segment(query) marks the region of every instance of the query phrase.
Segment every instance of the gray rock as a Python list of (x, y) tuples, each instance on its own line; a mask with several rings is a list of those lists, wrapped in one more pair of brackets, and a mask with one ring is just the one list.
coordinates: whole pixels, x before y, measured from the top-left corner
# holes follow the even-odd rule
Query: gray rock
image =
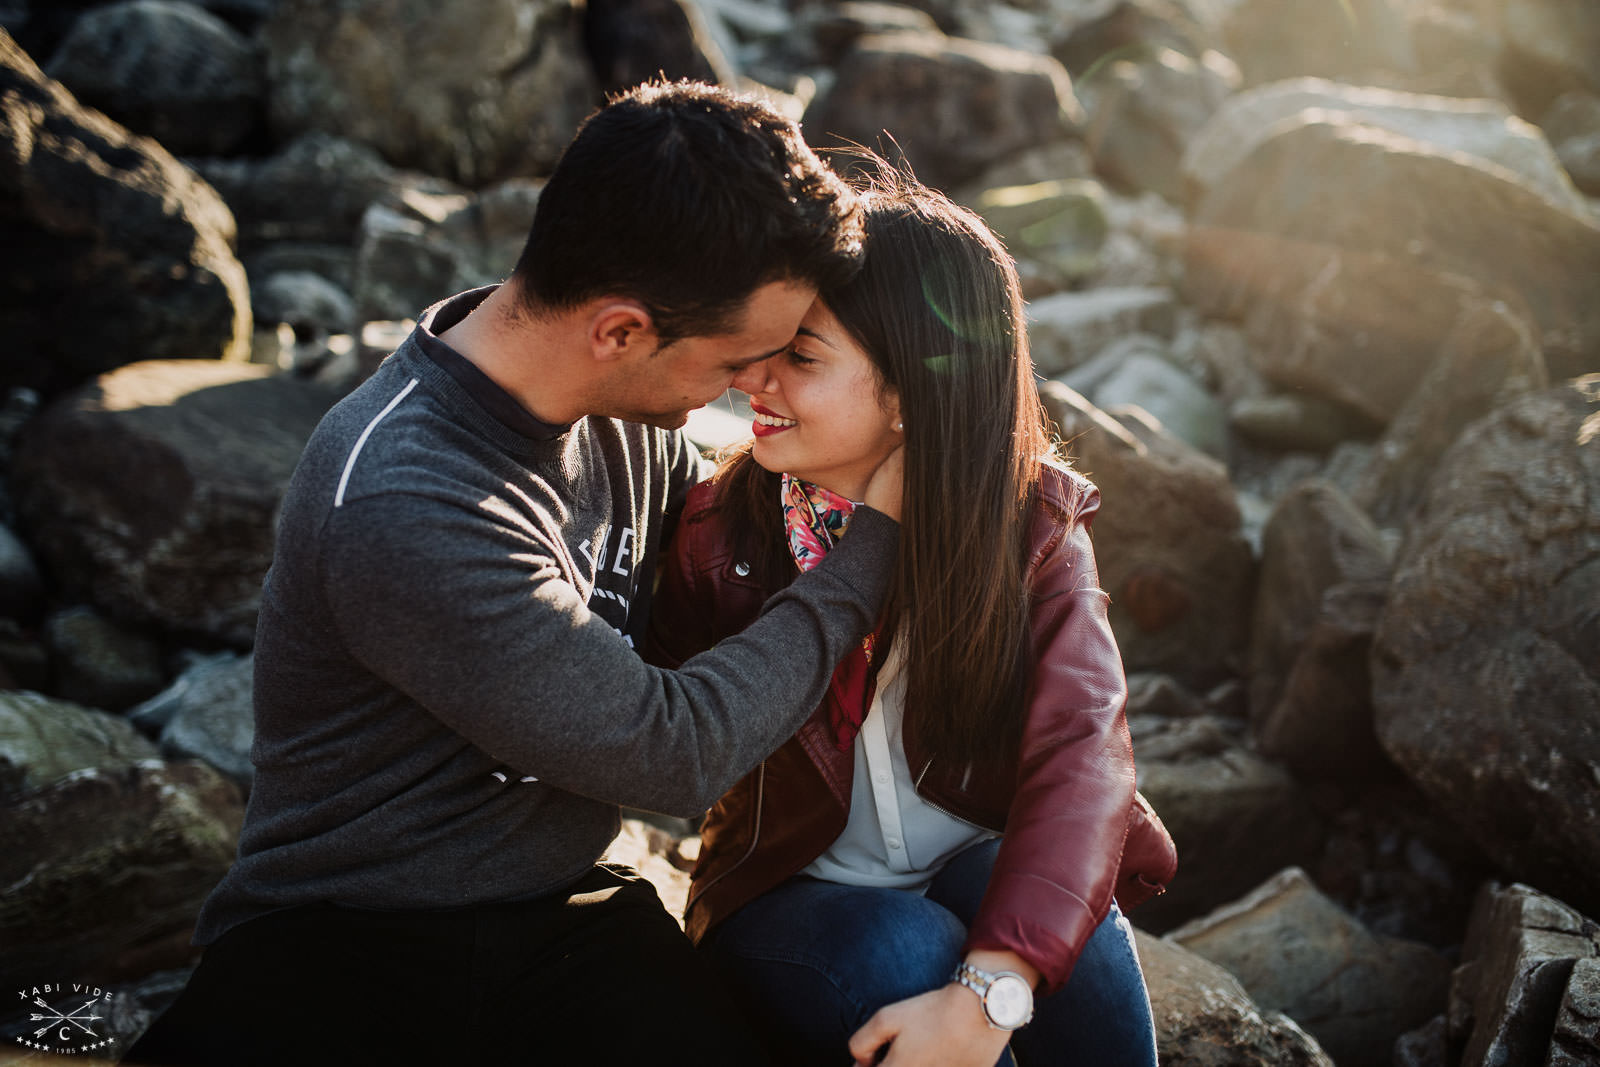
[(34, 792), (77, 772), (95, 768), (118, 773), (142, 761), (155, 760), (158, 754), (154, 745), (135, 731), (127, 721), (109, 714), (50, 698), (36, 692), (0, 691), (0, 797)]
[(1582, 1067), (1600, 1062), (1600, 959), (1591, 956), (1575, 962), (1558, 1012), (1545, 1067)]
[(1558, 0), (1489, 0), (1489, 5), (1499, 15), (1499, 28), (1505, 45), (1501, 61), (1502, 74), (1508, 88), (1530, 114), (1539, 114), (1560, 94), (1574, 89), (1600, 93), (1600, 67), (1594, 59), (1600, 55), (1600, 11), (1590, 4)]
[(1457, 98), (1341, 84), (1318, 78), (1297, 77), (1253, 88), (1230, 97), (1191, 140), (1181, 163), (1183, 181), (1194, 201), (1230, 174), (1279, 129), (1279, 124), (1311, 111), (1323, 112), (1327, 121), (1371, 127), (1448, 152), (1464, 154), (1509, 171), (1567, 210), (1581, 212), (1585, 208), (1545, 135), (1498, 100)]
[(130, 711), (129, 718), (142, 726), (159, 725), (162, 753), (170, 758), (193, 757), (204, 761), (228, 778), (248, 789), (254, 775), (250, 752), (254, 729), (252, 694), (253, 656), (223, 654), (206, 658), (180, 675), (171, 687)]
[(1333, 1062), (1310, 1035), (1283, 1014), (1261, 1010), (1234, 977), (1222, 968), (1172, 942), (1135, 930), (1136, 948), (1150, 994), (1155, 1024), (1159, 1062), (1166, 1067), (1334, 1067)]
[(1425, 1024), (1400, 1036), (1396, 1041), (1393, 1052), (1393, 1067), (1452, 1067), (1448, 1041), (1446, 1016), (1442, 1014), (1435, 1017)]
[[(1600, 925), (1567, 905), (1527, 885), (1487, 883), (1480, 893), (1466, 934), (1461, 963), (1453, 978), (1449, 1016), (1453, 1041), (1464, 1043), (1461, 1067), (1509, 1064), (1592, 1063), (1593, 1059), (1557, 1060), (1575, 1046), (1564, 1031), (1552, 1045), (1565, 994), (1579, 961), (1593, 961), (1600, 956)], [(1584, 1003), (1580, 978), (1578, 1011), (1592, 1010), (1592, 1004)]]
[(153, 137), (174, 154), (225, 154), (235, 149), (256, 129), (264, 115), (266, 85), (261, 56), (245, 36), (199, 6), (175, 0), (125, 0), (88, 11), (76, 21), (45, 70), (72, 91), (83, 104), (99, 109), (131, 130)]
[(1085, 138), (1099, 173), (1116, 186), (1129, 191), (1152, 191), (1176, 203), (1184, 196), (1178, 168), (1189, 142), (1240, 83), (1238, 70), (1227, 59), (1212, 51), (1199, 60), (1169, 49), (1161, 49), (1137, 61), (1121, 60), (1108, 65), (1078, 88), (1089, 116)]
[(246, 275), (231, 249), (235, 226), (228, 210), (214, 192), (154, 142), (136, 137), (98, 113), (80, 106), (62, 86), (46, 78), (5, 32), (0, 31), (0, 245), (8, 250), (0, 276), (0, 330), (8, 339), (0, 366), (0, 384), (21, 384), (52, 394), (122, 364), (154, 357), (246, 358), (251, 331)]
[(201, 361), (154, 361), (124, 367), (64, 397), (30, 423), (19, 445), (13, 471), (19, 504), (51, 570), (67, 594), (88, 601), (115, 618), (176, 631), (201, 633), (245, 647), (253, 640), (261, 582), (272, 557), (274, 512), (309, 434), (337, 396), (332, 390), (252, 365)]
[(0, 689), (30, 690), (43, 691), (50, 689), (54, 683), (54, 673), (50, 660), (50, 654), (37, 632), (11, 619), (0, 618)]
[(1445, 1009), (1451, 965), (1435, 950), (1417, 942), (1376, 936), (1313, 885), (1305, 870), (1292, 867), (1280, 872), (1242, 898), (1168, 933), (1166, 938), (1223, 967), (1239, 980), (1254, 1002), (1263, 1009), (1284, 1012), (1310, 1033), (1334, 1060), (1345, 1067), (1388, 1067), (1395, 1038)]
[(1324, 822), (1312, 807), (1307, 795), (1282, 765), (1267, 761), (1247, 749), (1244, 724), (1236, 720), (1209, 715), (1186, 719), (1145, 720), (1133, 740), (1139, 768), (1139, 788), (1160, 814), (1177, 847), (1182, 873), (1168, 892), (1139, 906), (1140, 925), (1158, 931), (1202, 914), (1245, 893), (1285, 866), (1310, 864), (1320, 853)]
[(1093, 162), (1082, 142), (1074, 140), (1051, 142), (1026, 148), (987, 167), (952, 195), (961, 203), (974, 207), (983, 193), (990, 189), (1032, 185), (1046, 182), (1080, 180), (1092, 180)]
[(1250, 700), (1252, 727), (1263, 754), (1282, 760), (1307, 777), (1366, 777), (1384, 768), (1385, 761), (1374, 732), (1368, 659), (1372, 637), (1387, 594), (1390, 565), (1377, 528), (1342, 493), (1324, 481), (1301, 482), (1278, 502), (1266, 527), (1253, 616), (1250, 661)]
[(1556, 154), (1577, 188), (1590, 197), (1600, 196), (1600, 96), (1582, 92), (1568, 92), (1558, 98), (1541, 121), (1541, 125), (1555, 148)]
[(1239, 433), (1257, 444), (1273, 449), (1325, 452), (1348, 440), (1371, 432), (1371, 422), (1343, 406), (1313, 394), (1301, 393), (1274, 393), (1239, 397), (1228, 410), (1228, 422)]
[(1097, 560), (1101, 585), (1111, 596), (1110, 616), (1127, 669), (1167, 672), (1197, 688), (1209, 687), (1241, 663), (1253, 580), (1251, 553), (1240, 532), (1240, 514), (1223, 465), (1162, 431), (1140, 413), (1118, 422), (1060, 383), (1044, 382), (1040, 389), (1048, 412), (1069, 444), (1074, 463), (1094, 480), (1104, 495), (1095, 523)]
[(1096, 356), (1108, 343), (1129, 333), (1144, 333), (1170, 339), (1176, 331), (1176, 300), (1173, 291), (1160, 287), (1094, 289), (1089, 291), (1059, 293), (1031, 302), (1027, 309), (1030, 349), (1039, 374), (1056, 377)]
[(414, 193), (399, 201), (388, 200), (374, 204), (363, 219), (357, 245), (354, 292), (357, 314), (361, 321), (411, 319), (446, 295), (503, 279), (513, 268), (532, 222), (540, 186), (524, 181), (510, 181), (475, 195), (422, 196)]
[(1383, 424), (1393, 417), (1426, 373), (1431, 360), (1467, 308), (1500, 300), (1526, 310), (1553, 376), (1576, 373), (1600, 352), (1600, 302), (1593, 301), (1591, 280), (1600, 274), (1600, 222), (1567, 211), (1505, 171), (1361, 125), (1325, 120), (1313, 112), (1288, 121), (1202, 200), (1189, 235), (1183, 291), (1205, 313), (1244, 322), (1270, 380), (1342, 403)]
[(44, 581), (31, 551), (23, 540), (8, 526), (0, 525), (0, 617), (21, 620), (32, 620), (43, 606), (45, 594)]
[[(447, 180), (394, 168), (369, 146), (324, 132), (310, 132), (292, 140), (274, 155), (263, 159), (198, 159), (190, 161), (195, 170), (222, 195), (237, 220), (240, 244), (249, 260), (285, 242), (347, 246), (355, 241), (362, 217), (371, 204), (383, 198), (398, 199), (414, 192), (429, 195), (460, 193), (460, 188)], [(286, 269), (310, 269), (341, 282), (346, 280), (314, 263), (298, 264), (273, 263), (267, 268), (252, 261), (250, 265), (256, 277)]]
[(1355, 81), (1379, 71), (1405, 71), (1414, 66), (1407, 24), (1398, 6), (1387, 0), (1346, 0), (1342, 3), (1306, 5), (1294, 0), (1244, 0), (1229, 5), (1222, 25), (1226, 49), (1239, 65), (1247, 85), (1257, 85), (1304, 74)]
[(1600, 903), (1600, 721), (1594, 713), (1600, 700), (1600, 556), (1600, 375), (1515, 400), (1469, 428), (1441, 461), (1399, 553), (1388, 602), (1375, 639), (1372, 664), (1377, 733), (1390, 756), (1498, 862), (1587, 908)]
[(1464, 308), (1457, 324), (1443, 341), (1427, 375), (1386, 428), (1354, 485), (1353, 499), (1382, 525), (1400, 527), (1420, 502), (1441, 458), (1469, 424), (1519, 395), (1545, 388), (1549, 381), (1542, 354), (1525, 319), (1499, 301)]
[(833, 84), (808, 105), (803, 120), (808, 141), (823, 147), (838, 138), (877, 149), (887, 130), (924, 182), (950, 189), (972, 180), (987, 166), (1037, 144), (1072, 139), (1081, 121), (1081, 109), (1064, 68), (1052, 58), (993, 45), (924, 33), (898, 33), (864, 38), (839, 62)]
[(143, 632), (111, 621), (85, 605), (58, 611), (47, 619), (44, 626), (45, 638), (53, 654), (57, 676), (56, 692), (66, 700), (100, 709), (119, 712), (159, 691), (165, 682), (162, 653), (159, 643)]
[(243, 811), (236, 789), (207, 767), (193, 763), (165, 764), (152, 760), (113, 770), (92, 767), (12, 800), (0, 825), (0, 882), (9, 888), (0, 902), (0, 938), (6, 946), (0, 977), (8, 990), (53, 974), (106, 974), (135, 960), (149, 970), (188, 965), (195, 954), (187, 939), (201, 904), (232, 862)]
[(388, 162), (476, 186), (510, 177), (547, 174), (585, 116), (601, 101), (580, 45), (576, 11), (569, 0), (466, 0), (444, 7), (427, 0), (281, 0), (261, 30), (268, 54), (271, 122), (282, 140), (312, 130), (339, 135), (374, 147)]
[(861, 38), (895, 33), (940, 34), (939, 27), (928, 13), (905, 4), (869, 2), (862, 0), (847, 0), (827, 6), (807, 6), (799, 12), (797, 29), (810, 37), (820, 61), (829, 66), (836, 64)]
[(1008, 250), (1020, 260), (1027, 260), (1037, 265), (1054, 288), (1063, 287), (1092, 276), (1101, 265), (1101, 250), (1108, 234), (1105, 190), (1095, 181), (1061, 179), (1027, 185), (990, 188), (978, 196), (973, 206), (1004, 241)]
[(1088, 17), (1078, 20), (1061, 20), (1063, 25), (1052, 44), (1052, 54), (1062, 61), (1074, 78), (1080, 78), (1119, 56), (1152, 54), (1167, 48), (1191, 58), (1198, 58), (1206, 51), (1222, 44), (1216, 33), (1217, 23), (1204, 17), (1203, 6), (1165, 0), (1116, 0), (1110, 3), (1087, 5), (1091, 10)]
[(332, 334), (349, 334), (356, 331), (358, 324), (353, 300), (342, 288), (323, 276), (308, 271), (290, 271), (268, 275), (252, 291), (253, 315), (258, 326), (283, 323), (291, 327), (297, 340), (324, 338)]
[(1193, 718), (1205, 713), (1206, 707), (1202, 700), (1181, 683), (1167, 675), (1153, 672), (1132, 672), (1127, 677), (1128, 694), (1127, 713), (1130, 718), (1138, 716), (1158, 716), (1164, 718)]
[(586, 0), (582, 7), (583, 39), (601, 90), (608, 94), (621, 91), (653, 78), (684, 79), (734, 85), (737, 77), (729, 59), (708, 32), (694, 4), (676, 0)]
[(1083, 390), (1095, 405), (1107, 410), (1127, 405), (1137, 405), (1149, 414), (1164, 430), (1196, 449), (1218, 459), (1225, 457), (1227, 445), (1227, 417), (1220, 403), (1195, 379), (1174, 365), (1170, 359), (1144, 351), (1120, 352), (1115, 342), (1109, 352), (1092, 361), (1085, 371), (1110, 355), (1115, 364), (1089, 389)]

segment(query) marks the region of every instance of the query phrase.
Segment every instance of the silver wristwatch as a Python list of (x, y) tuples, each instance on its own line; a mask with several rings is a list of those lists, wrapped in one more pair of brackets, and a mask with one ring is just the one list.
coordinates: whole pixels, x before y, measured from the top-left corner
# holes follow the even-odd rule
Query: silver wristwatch
[(1031, 1020), (1033, 1012), (1033, 997), (1031, 985), (1022, 975), (1010, 971), (988, 972), (962, 961), (952, 978), (953, 981), (970, 989), (979, 996), (989, 1025), (994, 1029), (1013, 1031), (1025, 1025)]

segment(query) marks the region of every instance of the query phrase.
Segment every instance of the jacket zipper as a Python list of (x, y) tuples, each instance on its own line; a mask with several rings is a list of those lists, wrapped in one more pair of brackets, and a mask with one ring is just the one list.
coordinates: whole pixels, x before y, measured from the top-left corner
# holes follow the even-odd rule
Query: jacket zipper
[(917, 776), (913, 784), (919, 800), (950, 818), (968, 825), (987, 833), (994, 834), (1000, 833), (991, 828), (954, 813), (927, 797), (921, 790), (921, 784), (931, 766), (933, 759), (929, 757), (922, 770)]
[(754, 820), (754, 830), (746, 853), (720, 874), (703, 885), (693, 896), (697, 899), (738, 868), (754, 854), (760, 839), (760, 823), (764, 799), (765, 760), (758, 767)]

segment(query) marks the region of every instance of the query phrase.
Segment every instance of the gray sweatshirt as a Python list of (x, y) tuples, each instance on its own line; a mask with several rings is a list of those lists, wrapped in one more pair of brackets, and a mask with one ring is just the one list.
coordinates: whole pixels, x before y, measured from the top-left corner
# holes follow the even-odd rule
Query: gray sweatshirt
[(542, 425), (436, 337), (483, 298), (480, 290), (437, 305), (372, 378), (329, 412), (307, 445), (282, 506), (275, 557), (265, 583), (255, 651), (255, 777), (235, 863), (202, 909), (194, 940), (206, 945), (240, 922), (276, 909), (322, 901), (379, 909), (433, 909), (538, 896), (568, 885), (590, 869), (619, 829), (619, 805), (694, 816), (795, 731), (820, 701), (836, 661), (869, 631), (886, 588), (898, 524), (863, 508), (837, 550), (772, 600), (753, 627), (671, 672), (645, 665), (631, 647), (644, 628), (654, 557), (686, 490), (700, 476), (700, 458), (681, 434), (594, 416), (562, 428)]

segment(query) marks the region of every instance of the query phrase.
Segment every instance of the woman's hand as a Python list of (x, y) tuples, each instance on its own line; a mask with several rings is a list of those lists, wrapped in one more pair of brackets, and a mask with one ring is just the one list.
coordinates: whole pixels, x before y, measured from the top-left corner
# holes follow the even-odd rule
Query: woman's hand
[(864, 497), (865, 504), (897, 521), (901, 521), (902, 511), (904, 455), (904, 445), (895, 448), (878, 467), (869, 480)]
[(881, 1061), (888, 1067), (994, 1067), (1011, 1034), (989, 1026), (979, 998), (971, 990), (953, 983), (933, 991), (880, 1008), (850, 1040), (849, 1049), (859, 1067), (873, 1064), (880, 1046), (891, 1042), (886, 1060)]

